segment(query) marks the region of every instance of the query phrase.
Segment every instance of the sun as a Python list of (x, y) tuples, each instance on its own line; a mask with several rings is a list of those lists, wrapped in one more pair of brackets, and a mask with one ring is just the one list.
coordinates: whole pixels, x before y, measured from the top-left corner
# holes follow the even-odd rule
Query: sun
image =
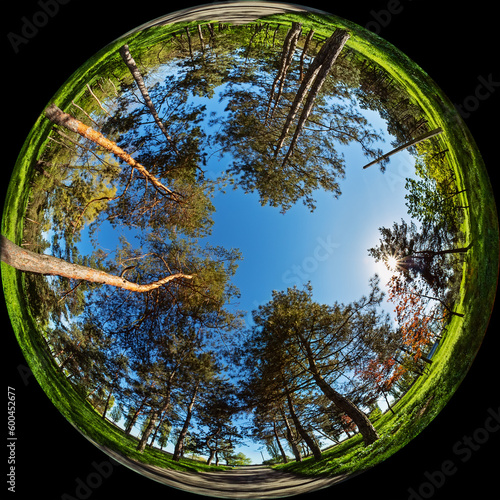
[(391, 278), (398, 273), (398, 263), (399, 261), (397, 257), (393, 255), (388, 255), (383, 258), (379, 260), (375, 264), (376, 274), (380, 277), (381, 281), (384, 285), (390, 282)]
[(396, 271), (398, 264), (398, 260), (394, 255), (393, 257), (392, 255), (387, 257), (385, 264), (388, 270), (392, 272)]

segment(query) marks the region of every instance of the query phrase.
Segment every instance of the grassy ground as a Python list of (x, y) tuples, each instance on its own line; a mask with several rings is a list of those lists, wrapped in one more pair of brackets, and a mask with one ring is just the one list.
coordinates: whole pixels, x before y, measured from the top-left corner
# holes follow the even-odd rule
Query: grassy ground
[[(453, 316), (447, 328), (447, 332), (433, 358), (433, 363), (425, 376), (419, 378), (409, 391), (394, 407), (395, 415), (388, 411), (373, 423), (382, 438), (368, 447), (364, 447), (360, 435), (356, 436), (325, 452), (321, 460), (307, 459), (302, 462), (279, 465), (275, 468), (306, 475), (335, 474), (365, 470), (381, 462), (403, 447), (424, 429), (443, 408), (464, 378), (476, 355), (486, 331), (494, 302), (498, 271), (499, 239), (498, 220), (492, 188), (483, 162), (472, 137), (451, 103), (430, 78), (418, 66), (395, 50), (392, 46), (372, 33), (348, 22), (334, 18), (333, 23), (353, 32), (347, 45), (380, 64), (402, 85), (426, 113), (430, 129), (441, 127), (445, 132), (439, 137), (449, 149), (448, 160), (457, 175), (459, 189), (466, 189), (464, 204), (469, 206), (463, 225), (466, 242), (473, 245), (467, 256), (463, 271), (460, 300), (456, 305), (456, 311), (465, 314), (463, 318)], [(319, 18), (313, 21), (315, 31), (328, 36), (333, 30)], [(293, 20), (299, 20), (300, 16), (290, 15)]]
[[(404, 446), (429, 424), (446, 403), (464, 377), (474, 358), (486, 329), (493, 302), (498, 269), (498, 221), (490, 183), (480, 156), (465, 126), (458, 120), (451, 104), (426, 74), (384, 41), (369, 31), (358, 32), (356, 25), (334, 18), (332, 23), (353, 31), (348, 46), (373, 59), (390, 72), (425, 110), (432, 126), (444, 128), (443, 138), (450, 148), (449, 160), (456, 172), (461, 188), (467, 188), (467, 204), (471, 207), (464, 223), (464, 232), (473, 246), (468, 254), (458, 307), (465, 318), (453, 317), (445, 337), (434, 357), (434, 362), (427, 376), (419, 378), (412, 388), (395, 406), (396, 415), (387, 412), (374, 423), (382, 438), (369, 447), (364, 448), (358, 435), (324, 453), (324, 457), (318, 461), (311, 459), (276, 467), (302, 474), (335, 474), (366, 469), (382, 461)], [(40, 385), (60, 412), (85, 435), (97, 442), (132, 458), (163, 467), (192, 471), (216, 470), (213, 466), (209, 468), (200, 463), (184, 459), (178, 463), (171, 460), (168, 454), (148, 448), (142, 456), (135, 451), (137, 441), (102, 419), (61, 374), (53, 360), (24, 298), (22, 274), (2, 263), (2, 282), (14, 331), (28, 363)], [(7, 195), (1, 233), (19, 244), (22, 237), (24, 214), (29, 194), (28, 183), (32, 174), (32, 163), (46, 146), (50, 123), (41, 117), (25, 142), (14, 171)], [(104, 66), (116, 62), (116, 56), (106, 60), (106, 55), (124, 42), (120, 41), (103, 50), (76, 72), (52, 101), (63, 109), (84, 91), (84, 82), (89, 83), (103, 71)], [(310, 16), (306, 23), (326, 37), (332, 32), (332, 25), (315, 16)], [(271, 16), (277, 22), (306, 21), (299, 15)], [(136, 33), (128, 42), (140, 44), (148, 42), (144, 36)], [(155, 30), (154, 35), (161, 36), (161, 30)]]
[[(177, 462), (172, 460), (170, 454), (156, 449), (147, 448), (142, 455), (136, 451), (137, 439), (127, 435), (111, 423), (101, 418), (87, 401), (79, 395), (75, 389), (61, 373), (51, 355), (40, 328), (25, 299), (24, 282), (23, 273), (1, 263), (2, 285), (12, 326), (24, 356), (37, 381), (52, 402), (68, 421), (86, 436), (96, 442), (131, 458), (146, 463), (172, 469), (192, 472), (226, 470), (225, 466), (209, 466), (201, 462), (184, 458)], [(33, 164), (41, 155), (48, 143), (48, 138), (52, 125), (45, 117), (41, 116), (34, 125), (22, 148), (12, 174), (4, 205), (1, 233), (19, 245), (23, 236), (24, 216), (30, 194), (29, 184), (33, 175)], [(108, 69), (117, 65), (119, 56), (107, 57), (125, 42), (123, 40), (115, 42), (97, 54), (74, 73), (50, 101), (66, 110), (72, 100), (78, 101), (85, 91), (86, 83), (90, 84)], [(138, 43), (147, 43), (140, 34), (134, 34), (126, 41), (131, 44), (135, 38), (139, 38)], [(126, 66), (122, 64), (124, 74), (128, 72)], [(161, 36), (166, 36), (164, 30)]]
[(127, 435), (111, 423), (101, 417), (85, 399), (81, 397), (75, 389), (61, 373), (49, 351), (41, 334), (35, 320), (30, 313), (30, 309), (24, 300), (23, 281), (21, 273), (2, 264), (2, 281), (5, 295), (8, 299), (8, 307), (13, 327), (24, 355), (36, 379), (49, 398), (62, 414), (70, 422), (87, 437), (107, 447), (133, 459), (150, 464), (177, 470), (190, 472), (226, 470), (224, 466), (209, 466), (201, 462), (184, 458), (177, 462), (172, 460), (170, 454), (156, 449), (147, 448), (143, 454), (136, 451), (138, 441), (135, 437)]

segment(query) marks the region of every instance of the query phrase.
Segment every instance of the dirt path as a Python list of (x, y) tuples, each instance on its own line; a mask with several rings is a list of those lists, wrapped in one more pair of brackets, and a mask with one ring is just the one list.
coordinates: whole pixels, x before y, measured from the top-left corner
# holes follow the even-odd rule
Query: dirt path
[(126, 458), (104, 447), (99, 447), (118, 462), (153, 480), (181, 490), (206, 496), (237, 499), (261, 499), (285, 497), (313, 491), (327, 487), (347, 479), (344, 475), (326, 478), (313, 478), (301, 477), (288, 473), (273, 470), (265, 466), (253, 466), (237, 467), (232, 470), (224, 472), (213, 472), (187, 473), (145, 464)]

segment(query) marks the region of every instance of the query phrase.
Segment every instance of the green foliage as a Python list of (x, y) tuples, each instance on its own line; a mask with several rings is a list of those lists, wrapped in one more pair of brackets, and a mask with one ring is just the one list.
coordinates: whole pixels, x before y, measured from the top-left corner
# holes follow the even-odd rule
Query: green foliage
[[(342, 84), (325, 85), (315, 98), (314, 107), (307, 121), (307, 127), (295, 128), (293, 124), (287, 126), (292, 129), (283, 136), (283, 129), (294, 105), (292, 101), (299, 85), (298, 68), (296, 64), (288, 72), (283, 90), (276, 94), (270, 119), (271, 103), (261, 99), (267, 92), (266, 88), (270, 85), (269, 78), (256, 72), (250, 76), (251, 89), (234, 89), (230, 86), (222, 96), (228, 103), (226, 110), (229, 116), (216, 119), (213, 123), (221, 126), (215, 140), (222, 145), (222, 151), (231, 153), (233, 160), (228, 170), (235, 184), (247, 192), (257, 191), (262, 204), (280, 208), (283, 213), (300, 200), (313, 211), (315, 207), (314, 191), (320, 189), (330, 192), (337, 198), (341, 193), (338, 181), (344, 177), (344, 159), (338, 151), (339, 147), (354, 142), (361, 143), (364, 154), (373, 158), (382, 153), (371, 145), (380, 137), (355, 109), (353, 101), (347, 104), (335, 104), (332, 99), (343, 93)], [(275, 148), (278, 142), (282, 143), (281, 152)], [(260, 65), (266, 64), (259, 60)]]
[[(397, 417), (385, 413), (377, 421), (377, 429), (383, 437), (373, 445), (363, 449), (358, 435), (326, 453), (322, 461), (304, 460), (303, 464), (292, 464), (288, 469), (312, 474), (350, 472), (372, 466), (394, 453), (422, 430), (447, 401), (465, 374), (479, 346), (481, 338), (477, 333), (485, 330), (494, 296), (494, 278), (498, 269), (498, 227), (491, 190), (481, 159), (468, 133), (456, 125), (452, 107), (423, 73), (372, 34), (365, 42), (355, 31), (351, 45), (382, 62), (394, 77), (402, 81), (415, 100), (421, 103), (431, 121), (443, 126), (450, 145), (450, 165), (457, 177), (457, 190), (467, 189), (471, 210), (464, 213), (461, 223), (467, 241), (475, 241), (463, 269), (463, 276), (468, 279), (460, 285), (458, 306), (468, 313), (464, 319), (452, 318), (447, 335), (438, 352), (428, 376), (417, 381), (396, 407)], [(136, 440), (104, 421), (79, 394), (73, 385), (63, 377), (46, 348), (44, 338), (47, 314), (36, 315), (36, 308), (27, 304), (20, 274), (2, 264), (2, 281), (13, 326), (24, 353), (39, 383), (65, 417), (96, 442), (138, 460), (155, 465), (183, 470), (213, 470), (185, 460), (177, 464), (158, 450), (148, 448), (142, 456), (135, 451)], [(22, 219), (29, 193), (28, 180), (32, 178), (33, 168), (29, 160), (43, 152), (48, 134), (48, 124), (41, 120), (34, 127), (21, 153), (10, 186), (1, 232), (19, 243), (24, 223)], [(108, 73), (122, 77), (122, 85), (127, 72), (112, 54), (116, 47), (110, 46), (81, 68), (54, 100), (62, 106), (82, 94), (81, 83), (86, 77), (91, 84), (96, 75), (111, 69)], [(219, 299), (227, 297), (228, 285), (223, 270), (224, 264), (212, 262), (206, 274), (201, 274), (195, 284), (199, 292), (209, 282)], [(138, 44), (146, 46), (154, 40), (163, 40), (171, 34), (172, 26), (155, 28), (130, 38)], [(183, 297), (194, 312), (215, 310), (206, 305), (200, 293), (195, 300), (188, 291)], [(90, 199), (85, 187), (86, 180), (76, 176), (80, 214)], [(332, 26), (319, 17), (310, 15), (309, 20), (318, 32), (328, 33)], [(211, 82), (201, 82), (195, 86), (202, 93), (210, 92)], [(45, 295), (44, 284), (35, 283), (31, 294)], [(93, 113), (102, 113), (87, 94), (85, 99)], [(144, 306), (141, 315), (134, 318), (142, 321), (151, 310)], [(137, 276), (146, 276), (149, 271), (147, 265), (137, 271)], [(97, 219), (95, 213), (88, 212), (87, 224)], [(43, 228), (47, 228), (47, 220), (35, 218)], [(35, 240), (35, 244), (44, 251), (44, 241)], [(149, 297), (147, 305), (155, 303), (158, 295)], [(66, 201), (63, 205), (68, 215), (72, 208)], [(91, 207), (104, 211), (104, 204), (96, 204)], [(282, 15), (275, 19), (286, 21), (291, 15)], [(111, 195), (104, 182), (102, 194)], [(156, 48), (151, 53), (152, 59), (160, 54)], [(195, 263), (201, 267), (205, 262), (201, 259)], [(37, 200), (44, 198), (40, 189)], [(197, 146), (190, 142), (190, 152)], [(41, 200), (34, 204), (41, 208)], [(80, 309), (76, 304), (74, 313)]]
[(241, 452), (240, 452), (236, 454), (232, 454), (224, 457), (226, 459), (226, 463), (227, 465), (236, 466), (240, 466), (249, 465), (252, 463), (252, 459), (251, 459), (247, 457)]
[(118, 423), (120, 420), (123, 414), (121, 409), (119, 405), (115, 404), (112, 408), (110, 414), (110, 418), (116, 423)]
[(460, 226), (463, 220), (463, 211), (466, 207), (457, 205), (458, 195), (461, 193), (455, 189), (454, 183), (450, 182), (440, 190), (436, 181), (431, 178), (426, 178), (421, 180), (407, 179), (405, 188), (408, 192), (405, 196), (408, 214), (418, 220), (425, 226), (433, 225), (443, 228), (444, 231), (450, 234), (459, 234), (460, 230)]

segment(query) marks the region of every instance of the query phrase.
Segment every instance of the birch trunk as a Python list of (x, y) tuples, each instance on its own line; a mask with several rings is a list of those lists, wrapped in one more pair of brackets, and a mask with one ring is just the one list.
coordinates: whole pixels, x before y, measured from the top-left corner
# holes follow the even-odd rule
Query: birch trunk
[(159, 128), (169, 143), (173, 145), (175, 151), (177, 151), (169, 134), (165, 126), (161, 120), (147, 90), (143, 77), (137, 66), (135, 61), (130, 53), (128, 45), (124, 45), (118, 50), (123, 60), (129, 69), (144, 99), (145, 103)]

